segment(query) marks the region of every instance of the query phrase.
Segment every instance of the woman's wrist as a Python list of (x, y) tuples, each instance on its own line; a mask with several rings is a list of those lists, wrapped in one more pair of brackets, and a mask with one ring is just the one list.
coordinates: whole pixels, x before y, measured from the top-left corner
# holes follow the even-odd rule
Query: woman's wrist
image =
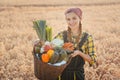
[(82, 52), (78, 50), (75, 50), (73, 54), (70, 55), (73, 57), (74, 57), (78, 55), (79, 55), (80, 57)]
[(75, 50), (75, 53), (78, 55), (80, 55), (82, 52), (78, 50)]

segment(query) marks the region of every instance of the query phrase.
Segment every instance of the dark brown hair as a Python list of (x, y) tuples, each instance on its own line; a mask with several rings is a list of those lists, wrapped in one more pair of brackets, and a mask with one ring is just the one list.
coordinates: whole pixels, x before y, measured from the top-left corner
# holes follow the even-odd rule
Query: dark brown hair
[[(79, 28), (79, 33), (77, 38), (76, 39), (78, 45), (79, 41), (79, 40), (81, 36), (82, 32), (82, 25), (80, 21)], [(72, 34), (71, 29), (68, 25), (68, 32), (67, 37), (68, 35), (68, 41), (72, 42), (72, 36), (71, 32)]]

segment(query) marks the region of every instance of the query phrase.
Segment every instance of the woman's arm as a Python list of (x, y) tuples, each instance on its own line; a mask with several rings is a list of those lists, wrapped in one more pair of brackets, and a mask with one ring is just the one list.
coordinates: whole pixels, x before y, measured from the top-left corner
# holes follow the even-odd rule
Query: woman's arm
[(75, 50), (73, 54), (70, 55), (73, 57), (74, 57), (78, 55), (82, 57), (85, 61), (91, 62), (92, 59), (91, 58), (88, 54), (85, 54), (78, 50)]
[(74, 51), (74, 53), (72, 55), (73, 57), (79, 55), (86, 61), (87, 61), (91, 64), (90, 65), (94, 64), (96, 60), (95, 61), (96, 56), (95, 53), (95, 49), (92, 36), (90, 34), (87, 40), (87, 42), (85, 46), (86, 46), (86, 50), (85, 53), (82, 52), (78, 50)]

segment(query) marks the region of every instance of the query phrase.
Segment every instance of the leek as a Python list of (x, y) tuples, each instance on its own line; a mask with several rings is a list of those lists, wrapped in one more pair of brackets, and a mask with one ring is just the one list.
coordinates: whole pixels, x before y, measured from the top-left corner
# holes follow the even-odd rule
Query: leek
[(52, 28), (47, 26), (46, 29), (46, 40), (50, 42), (52, 39)]
[(36, 20), (38, 21), (33, 21), (34, 26), (33, 26), (36, 31), (38, 36), (40, 40), (45, 41), (46, 41), (46, 21), (44, 20)]

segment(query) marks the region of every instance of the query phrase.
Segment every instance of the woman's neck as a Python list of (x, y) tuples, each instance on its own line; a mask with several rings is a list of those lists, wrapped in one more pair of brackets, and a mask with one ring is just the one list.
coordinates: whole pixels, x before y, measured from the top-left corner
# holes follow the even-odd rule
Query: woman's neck
[(78, 36), (80, 32), (79, 29), (75, 28), (76, 29), (71, 29), (73, 37), (74, 36)]

